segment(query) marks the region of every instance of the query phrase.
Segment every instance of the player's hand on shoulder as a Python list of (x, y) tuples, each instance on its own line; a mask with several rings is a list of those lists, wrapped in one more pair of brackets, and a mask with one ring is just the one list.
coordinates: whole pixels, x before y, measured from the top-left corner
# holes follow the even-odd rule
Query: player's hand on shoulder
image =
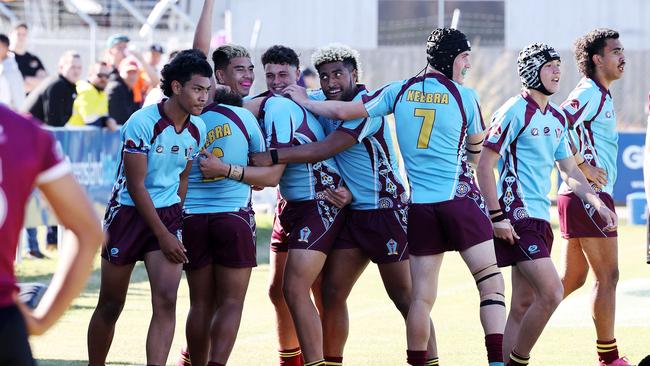
[(199, 168), (204, 178), (211, 179), (213, 178), (224, 177), (228, 174), (229, 165), (224, 163), (221, 159), (203, 149), (200, 152), (198, 161), (199, 163)]
[(308, 100), (308, 97), (306, 89), (300, 86), (296, 85), (290, 85), (285, 88), (282, 92), (283, 95), (290, 98), (297, 103), (302, 105), (306, 101)]
[(578, 166), (585, 176), (586, 179), (597, 186), (597, 188), (601, 188), (607, 184), (607, 175), (606, 171), (602, 168), (596, 167), (586, 162)]
[(346, 188), (341, 186), (335, 189), (327, 188), (324, 193), (325, 199), (339, 208), (342, 208), (351, 203), (352, 199), (352, 195), (350, 191)]
[(266, 151), (267, 152), (249, 153), (249, 161), (251, 166), (265, 167), (272, 166), (273, 164), (270, 152)]
[(180, 241), (177, 236), (167, 231), (160, 237), (158, 237), (159, 247), (160, 245), (161, 250), (168, 260), (173, 263), (188, 263), (188, 259), (185, 253), (186, 249)]

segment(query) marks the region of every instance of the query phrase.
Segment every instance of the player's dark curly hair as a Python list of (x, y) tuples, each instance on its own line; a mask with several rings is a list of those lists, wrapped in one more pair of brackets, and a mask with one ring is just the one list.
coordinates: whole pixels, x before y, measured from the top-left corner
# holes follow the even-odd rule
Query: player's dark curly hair
[(579, 71), (584, 75), (590, 78), (595, 74), (595, 64), (592, 58), (595, 54), (602, 54), (607, 39), (619, 39), (619, 32), (605, 28), (599, 28), (593, 30), (576, 40), (574, 45), (577, 64)]
[(200, 50), (194, 49), (182, 50), (167, 64), (163, 68), (161, 72), (162, 76), (160, 84), (162, 90), (165, 96), (169, 97), (173, 95), (172, 86), (172, 81), (176, 80), (183, 85), (192, 78), (193, 75), (200, 75), (206, 77), (212, 77), (212, 69), (205, 55)]
[(294, 50), (290, 48), (284, 46), (278, 45), (274, 45), (265, 51), (261, 58), (262, 62), (264, 66), (268, 64), (287, 64), (299, 68), (299, 60), (298, 56)]

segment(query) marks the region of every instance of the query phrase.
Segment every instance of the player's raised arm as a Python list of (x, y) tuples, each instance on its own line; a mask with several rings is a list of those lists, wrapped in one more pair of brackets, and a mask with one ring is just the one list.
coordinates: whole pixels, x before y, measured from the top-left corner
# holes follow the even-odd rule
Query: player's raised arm
[(293, 100), (313, 113), (324, 117), (339, 120), (350, 120), (360, 118), (368, 117), (368, 113), (362, 100), (349, 102), (329, 100), (325, 101), (317, 101), (309, 99), (304, 88), (297, 85), (291, 85), (284, 89), (283, 94), (290, 96)]
[(31, 313), (26, 313), (25, 318), (29, 333), (33, 335), (42, 334), (59, 319), (71, 302), (82, 290), (92, 269), (92, 263), (98, 248), (104, 239), (97, 215), (86, 197), (85, 192), (70, 173), (55, 180), (39, 185), (39, 188), (52, 207), (60, 223), (74, 234), (66, 233), (65, 240), (57, 269), (46, 293), (36, 309)]
[(214, 0), (204, 0), (204, 3), (194, 35), (193, 42), (193, 48), (201, 50), (206, 56), (209, 52), (212, 27), (212, 20), (214, 5)]
[(315, 163), (330, 158), (356, 144), (357, 142), (355, 138), (349, 134), (341, 131), (334, 131), (323, 140), (316, 142), (288, 148), (281, 148), (248, 155), (253, 166), (270, 166), (276, 164), (301, 163)]

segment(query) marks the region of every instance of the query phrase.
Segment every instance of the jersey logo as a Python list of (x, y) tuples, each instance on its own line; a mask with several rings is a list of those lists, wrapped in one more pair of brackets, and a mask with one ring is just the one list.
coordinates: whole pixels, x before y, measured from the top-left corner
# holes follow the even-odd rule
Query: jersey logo
[(178, 145), (175, 145), (171, 148), (171, 152), (174, 154), (178, 154), (179, 150), (180, 149)]
[(610, 111), (606, 111), (605, 113), (605, 117), (607, 118), (611, 118), (612, 116), (612, 112)]
[(303, 227), (300, 231), (300, 237), (298, 241), (303, 242), (308, 242), (308, 239), (311, 233), (311, 230), (307, 227)]
[(155, 150), (157, 154), (158, 153), (162, 153), (164, 151), (164, 147), (162, 145), (158, 145)]
[(539, 132), (537, 128), (533, 128), (531, 131), (531, 135), (534, 136), (538, 136)]
[(580, 104), (579, 100), (575, 99), (574, 99), (569, 102), (569, 105), (576, 110), (578, 110), (580, 106)]
[(550, 129), (549, 127), (544, 127), (543, 129), (545, 137), (546, 136), (550, 136)]
[(397, 248), (397, 243), (395, 240), (391, 239), (386, 243), (387, 249), (387, 255), (391, 256), (392, 255), (398, 255)]
[(532, 255), (533, 254), (539, 253), (540, 251), (537, 245), (533, 244), (529, 246), (528, 245), (527, 251), (528, 249), (528, 253)]
[(556, 138), (559, 139), (560, 139), (562, 131), (562, 129), (558, 128), (555, 129), (556, 134)]
[(117, 257), (119, 253), (119, 248), (114, 247), (110, 249), (110, 255), (113, 257)]

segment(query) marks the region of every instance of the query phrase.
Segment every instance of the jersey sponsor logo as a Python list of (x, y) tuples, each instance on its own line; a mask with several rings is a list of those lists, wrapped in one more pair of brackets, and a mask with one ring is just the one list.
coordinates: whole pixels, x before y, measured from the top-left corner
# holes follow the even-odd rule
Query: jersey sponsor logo
[(611, 111), (606, 111), (605, 113), (605, 117), (609, 119), (609, 117), (610, 119), (613, 115)]
[(560, 139), (562, 131), (562, 129), (558, 128), (555, 129), (556, 137), (558, 139)]
[(117, 257), (119, 254), (119, 248), (114, 247), (110, 249), (110, 255), (113, 257)]
[(308, 239), (311, 233), (311, 230), (308, 228), (310, 227), (303, 227), (300, 231), (300, 237), (298, 241), (307, 243), (308, 241)]
[(567, 104), (573, 108), (573, 109), (578, 110), (580, 106), (580, 101), (576, 99), (573, 99)]
[(387, 249), (387, 255), (391, 256), (392, 255), (398, 255), (397, 248), (397, 243), (395, 240), (391, 239), (386, 243)]
[(537, 245), (535, 244), (530, 244), (527, 249), (528, 253), (532, 255), (533, 254), (539, 253), (540, 251)]
[(185, 149), (185, 159), (188, 160), (193, 160), (193, 159), (195, 156), (195, 154), (193, 154), (193, 150), (194, 150), (193, 146), (189, 146), (189, 147)]
[(409, 90), (407, 93), (406, 100), (410, 102), (430, 103), (439, 104), (449, 104), (449, 97), (448, 93), (429, 93), (423, 92), (419, 90)]
[(550, 136), (550, 128), (546, 126), (546, 127), (543, 128), (544, 134), (546, 136)]
[(162, 145), (158, 145), (155, 150), (157, 154), (158, 153), (162, 153), (164, 151), (164, 147)]
[(180, 149), (178, 145), (174, 145), (171, 149), (171, 152), (174, 154), (178, 154), (178, 153)]
[(539, 130), (537, 128), (533, 128), (531, 131), (531, 135), (534, 136), (538, 136), (539, 134)]

